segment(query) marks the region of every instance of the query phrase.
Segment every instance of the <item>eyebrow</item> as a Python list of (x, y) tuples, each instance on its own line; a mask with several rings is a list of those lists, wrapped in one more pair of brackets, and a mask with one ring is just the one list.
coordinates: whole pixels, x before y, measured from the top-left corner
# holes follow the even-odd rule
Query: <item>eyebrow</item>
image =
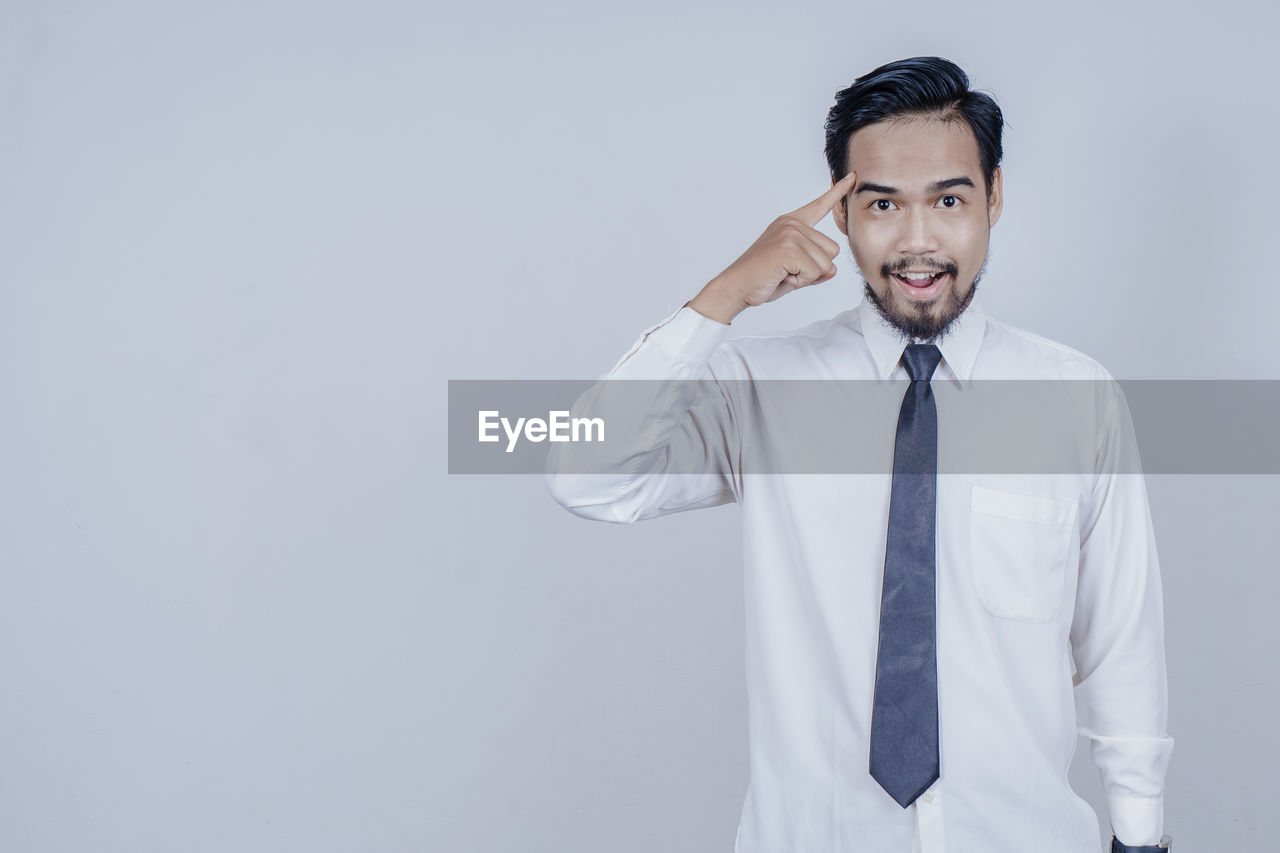
[[(953, 187), (962, 186), (974, 188), (975, 184), (970, 178), (962, 176), (934, 182), (927, 187), (927, 191), (931, 193), (939, 192)], [(900, 194), (900, 190), (894, 187), (869, 182), (859, 184), (854, 194), (866, 192), (894, 195)]]

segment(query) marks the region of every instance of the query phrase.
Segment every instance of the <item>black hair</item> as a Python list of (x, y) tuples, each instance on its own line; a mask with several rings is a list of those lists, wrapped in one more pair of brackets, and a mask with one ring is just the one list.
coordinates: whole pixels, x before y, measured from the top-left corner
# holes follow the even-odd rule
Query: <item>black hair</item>
[(966, 121), (976, 138), (987, 194), (991, 192), (994, 173), (1002, 158), (1003, 115), (995, 100), (988, 94), (970, 90), (969, 76), (953, 62), (939, 57), (913, 57), (886, 64), (856, 79), (853, 84), (837, 93), (825, 124), (825, 153), (833, 180), (837, 181), (847, 175), (848, 143), (853, 133), (861, 128), (881, 121), (926, 116), (949, 122)]

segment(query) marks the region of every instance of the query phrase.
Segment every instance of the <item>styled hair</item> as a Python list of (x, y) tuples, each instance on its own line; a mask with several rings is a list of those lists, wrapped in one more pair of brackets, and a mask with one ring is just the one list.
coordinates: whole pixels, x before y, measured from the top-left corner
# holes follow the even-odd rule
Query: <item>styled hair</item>
[(966, 121), (977, 140), (986, 191), (990, 195), (995, 169), (1001, 162), (1003, 118), (1000, 108), (989, 94), (970, 90), (969, 76), (953, 62), (939, 57), (914, 57), (886, 64), (856, 79), (853, 84), (837, 93), (825, 124), (825, 153), (833, 180), (839, 180), (848, 173), (848, 142), (853, 133), (859, 129), (881, 121), (928, 117), (948, 122)]

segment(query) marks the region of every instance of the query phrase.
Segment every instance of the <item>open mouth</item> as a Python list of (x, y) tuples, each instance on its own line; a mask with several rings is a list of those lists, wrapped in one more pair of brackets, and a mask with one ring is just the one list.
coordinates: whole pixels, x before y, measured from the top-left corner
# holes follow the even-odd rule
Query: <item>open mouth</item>
[(892, 277), (908, 295), (914, 298), (929, 298), (938, 292), (949, 273), (943, 272), (907, 272), (900, 274), (893, 274)]

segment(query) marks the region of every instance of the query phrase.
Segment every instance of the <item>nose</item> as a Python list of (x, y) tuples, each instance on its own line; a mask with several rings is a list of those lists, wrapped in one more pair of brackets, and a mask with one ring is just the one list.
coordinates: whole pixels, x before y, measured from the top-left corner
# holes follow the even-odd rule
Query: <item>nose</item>
[(902, 220), (902, 229), (899, 239), (898, 251), (903, 254), (920, 255), (936, 252), (940, 247), (936, 234), (935, 225), (929, 211), (913, 205)]

